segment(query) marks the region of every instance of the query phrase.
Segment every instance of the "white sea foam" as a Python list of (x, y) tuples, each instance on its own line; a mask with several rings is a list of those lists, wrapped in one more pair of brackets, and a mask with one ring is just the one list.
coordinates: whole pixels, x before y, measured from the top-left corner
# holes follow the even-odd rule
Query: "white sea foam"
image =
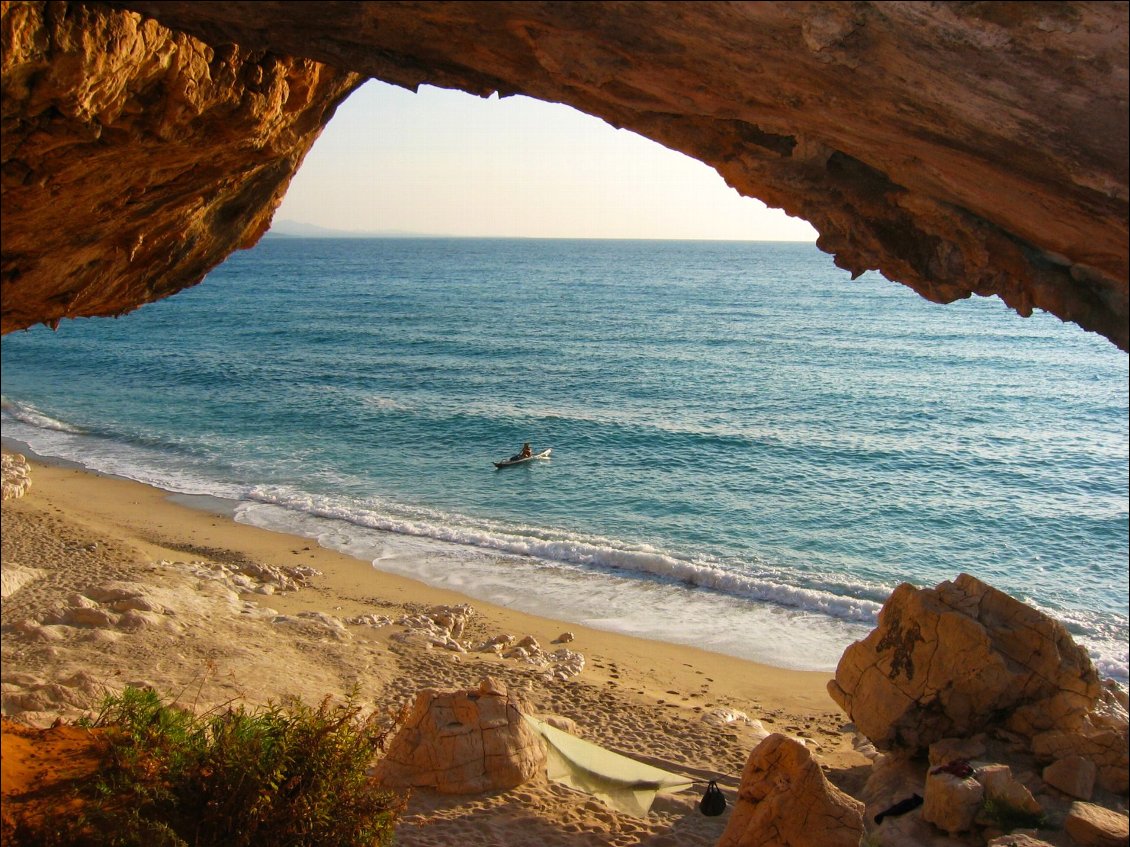
[(375, 567), (507, 607), (596, 628), (652, 639), (684, 644), (777, 666), (803, 670), (832, 671), (847, 644), (864, 636), (871, 626), (768, 603), (758, 603), (712, 591), (689, 590), (683, 583), (647, 579), (614, 570), (600, 570), (414, 534), (401, 534), (358, 523), (259, 502), (241, 504), (235, 519), (258, 527), (303, 535), (324, 546), (373, 563)]
[(24, 443), (34, 453), (76, 463), (90, 470), (128, 479), (179, 494), (206, 495), (229, 499), (239, 499), (246, 489), (232, 483), (219, 481), (186, 465), (183, 457), (174, 456), (160, 449), (94, 436), (78, 427), (23, 408), (18, 415), (12, 412), (13, 405), (5, 403), (1, 421), (3, 436)]
[(4, 398), (1, 402), (4, 417), (27, 424), (38, 429), (68, 433), (81, 434), (84, 430), (51, 417), (43, 413), (30, 404), (11, 402)]
[(732, 571), (713, 563), (688, 561), (645, 545), (616, 544), (605, 539), (594, 540), (529, 528), (503, 530), (496, 525), (478, 525), (415, 519), (374, 510), (371, 504), (357, 505), (289, 490), (258, 488), (250, 496), (259, 502), (380, 531), (428, 539), (592, 569), (620, 571), (657, 578), (691, 587), (716, 591), (724, 595), (825, 615), (845, 621), (873, 625), (880, 607), (874, 600), (832, 593), (821, 588), (790, 585), (778, 580), (752, 577)]

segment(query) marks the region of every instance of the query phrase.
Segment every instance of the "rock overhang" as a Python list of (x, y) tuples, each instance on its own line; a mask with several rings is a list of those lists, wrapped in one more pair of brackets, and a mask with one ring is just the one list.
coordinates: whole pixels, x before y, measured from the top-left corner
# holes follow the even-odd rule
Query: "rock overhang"
[[(818, 246), (854, 275), (874, 269), (937, 302), (995, 294), (1023, 316), (1039, 308), (1105, 336), (1125, 351), (1128, 345), (1128, 3), (744, 3), (330, 2), (312, 4), (282, 2), (53, 4), (4, 3), (4, 331), (70, 316), (119, 313), (197, 282), (227, 254), (258, 239), (305, 152), (342, 98), (369, 76), (413, 89), (428, 84), (482, 94), (520, 94), (569, 105), (712, 165), (738, 191), (810, 221), (820, 233)], [(135, 80), (121, 112), (70, 107), (106, 87), (104, 55), (117, 49), (114, 73)], [(138, 163), (134, 178), (77, 184), (76, 167), (107, 168), (107, 159)], [(42, 231), (47, 208), (56, 231), (48, 253), (27, 247)], [(220, 133), (215, 119), (232, 101), (244, 122)], [(139, 253), (160, 264), (159, 275), (134, 268)], [(151, 17), (173, 30), (160, 50)], [(130, 222), (123, 195), (146, 213)], [(59, 207), (66, 206), (95, 211), (84, 218)], [(131, 45), (128, 32), (147, 34)]]

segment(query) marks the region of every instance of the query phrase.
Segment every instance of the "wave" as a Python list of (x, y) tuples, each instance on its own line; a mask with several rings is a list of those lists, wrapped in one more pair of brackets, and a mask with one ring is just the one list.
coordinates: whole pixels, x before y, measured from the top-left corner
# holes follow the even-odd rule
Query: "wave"
[[(881, 603), (871, 598), (834, 593), (819, 585), (805, 586), (790, 584), (780, 579), (747, 576), (710, 562), (696, 562), (644, 545), (628, 545), (604, 539), (580, 538), (541, 530), (458, 523), (458, 516), (444, 516), (446, 520), (431, 520), (391, 514), (368, 505), (351, 505), (325, 497), (292, 490), (259, 488), (251, 490), (249, 499), (304, 514), (351, 524), (359, 527), (493, 551), (501, 554), (534, 558), (577, 567), (628, 573), (719, 593), (731, 597), (825, 615), (842, 621), (874, 625)], [(887, 589), (873, 589), (885, 597)]]
[(4, 416), (40, 429), (76, 434), (84, 434), (85, 430), (52, 417), (42, 412), (32, 405), (28, 403), (12, 401), (6, 398), (0, 398), (0, 407)]

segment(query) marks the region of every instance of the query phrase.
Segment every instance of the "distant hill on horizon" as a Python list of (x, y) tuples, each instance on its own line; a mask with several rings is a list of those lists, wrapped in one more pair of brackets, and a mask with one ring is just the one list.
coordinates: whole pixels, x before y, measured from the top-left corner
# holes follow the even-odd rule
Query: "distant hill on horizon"
[[(284, 220), (275, 220), (265, 237), (330, 238), (350, 238), (361, 239), (384, 238), (466, 238), (470, 239), (499, 238), (542, 240), (546, 237), (528, 236), (473, 236), (418, 232), (399, 230), (362, 231), (333, 229), (303, 222)], [(798, 240), (792, 239), (780, 240), (751, 238), (743, 241), (753, 242), (764, 241), (771, 243), (815, 243), (815, 240)], [(696, 241), (713, 239), (613, 238), (607, 240), (645, 241), (654, 240), (679, 240)], [(563, 240), (605, 240), (572, 236), (566, 236)], [(737, 239), (717, 239), (721, 241), (740, 241)]]
[(332, 229), (308, 223), (286, 220), (275, 220), (266, 234), (270, 236), (316, 238), (364, 238), (387, 237), (441, 237), (431, 234), (394, 230), (372, 231), (356, 231)]

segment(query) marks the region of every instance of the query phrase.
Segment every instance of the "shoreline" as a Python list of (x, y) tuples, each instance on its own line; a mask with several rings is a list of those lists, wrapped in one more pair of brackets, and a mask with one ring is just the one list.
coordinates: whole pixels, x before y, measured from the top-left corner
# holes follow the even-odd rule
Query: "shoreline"
[[(299, 535), (256, 527), (233, 520), (230, 508), (220, 508), (221, 498), (178, 494), (135, 481), (86, 468), (68, 460), (39, 456), (29, 449), (24, 453), (32, 470), (33, 484), (29, 494), (49, 497), (53, 505), (67, 507), (69, 513), (132, 532), (136, 537), (153, 536), (155, 528), (160, 528), (165, 541), (178, 543), (189, 537), (200, 545), (273, 558), (282, 562), (297, 560), (322, 570), (321, 588), (343, 595), (362, 587), (414, 598), (417, 602), (433, 605), (469, 604), (490, 617), (520, 623), (515, 629), (534, 630), (539, 638), (569, 630), (584, 634), (587, 641), (612, 642), (618, 650), (634, 656), (673, 660), (690, 654), (697, 664), (735, 678), (734, 670), (745, 669), (751, 677), (774, 678), (782, 691), (793, 692), (798, 704), (815, 705), (824, 700), (830, 709), (838, 708), (823, 689), (834, 673), (781, 668), (688, 646), (587, 627), (573, 622), (526, 613), (378, 569), (368, 562), (318, 545), (313, 540)], [(740, 691), (748, 697), (758, 689), (734, 679)], [(8, 445), (14, 440), (4, 438), (4, 452), (17, 452)], [(341, 611), (363, 613), (364, 607), (346, 607)], [(152, 547), (165, 546), (155, 538)]]
[[(465, 548), (490, 559), (490, 550), (443, 538), (420, 537), (364, 526), (348, 526), (356, 535), (343, 545), (318, 544), (323, 531), (335, 539), (334, 518), (297, 512), (303, 523), (288, 526), (295, 516), (261, 518), (262, 511), (275, 506), (221, 495), (184, 493), (147, 481), (89, 467), (76, 460), (39, 453), (25, 441), (2, 435), (0, 445), (6, 452), (18, 452), (40, 465), (78, 470), (102, 478), (138, 484), (162, 493), (171, 504), (222, 517), (239, 525), (281, 534), (341, 554), (389, 576), (399, 576), (426, 587), (464, 597), (462, 602), (524, 612), (532, 617), (559, 621), (562, 625), (586, 627), (581, 620), (590, 620), (589, 628), (644, 641), (694, 649), (767, 668), (825, 675), (830, 679), (844, 650), (872, 628), (860, 623), (827, 624), (819, 617), (797, 623), (787, 607), (751, 604), (753, 611), (741, 619), (711, 616), (716, 598), (710, 590), (681, 597), (675, 581), (659, 595), (639, 599), (657, 604), (649, 621), (646, 608), (638, 617), (628, 609), (644, 609), (627, 603), (608, 604), (608, 599), (616, 596), (616, 570), (596, 574), (597, 583), (566, 584), (573, 576), (558, 581), (550, 574), (550, 591), (540, 595), (528, 589), (540, 579), (523, 567), (515, 571), (524, 582), (506, 586), (494, 581), (497, 572), (449, 569), (451, 552)], [(502, 551), (497, 555), (503, 565), (511, 556), (517, 561), (539, 561), (535, 554), (513, 554)], [(382, 548), (387, 542), (390, 550), (375, 550), (379, 564), (366, 555), (366, 547)], [(582, 586), (586, 586), (600, 602), (589, 605)], [(254, 508), (245, 518), (238, 517), (246, 505)], [(849, 631), (837, 632), (835, 626), (850, 627)], [(388, 542), (363, 538), (365, 533)], [(497, 597), (500, 588), (510, 596)], [(688, 603), (694, 608), (677, 608)], [(748, 640), (741, 633), (753, 633)]]
[[(854, 732), (826, 690), (829, 673), (780, 669), (694, 648), (605, 631), (501, 607), (386, 572), (300, 537), (237, 523), (228, 516), (176, 502), (171, 494), (144, 484), (29, 458), (32, 484), (25, 496), (3, 502), (5, 715), (40, 727), (89, 712), (106, 692), (140, 684), (199, 710), (240, 703), (253, 706), (295, 698), (308, 703), (349, 696), (392, 719), (421, 690), (471, 688), (488, 675), (517, 692), (535, 715), (556, 715), (574, 722), (578, 736), (652, 764), (695, 776), (695, 787), (657, 802), (647, 820), (625, 817), (542, 777), (508, 792), (455, 798), (416, 791), (397, 833), (400, 845), (518, 844), (532, 817), (542, 823), (550, 843), (568, 847), (677, 833), (677, 844), (714, 845), (726, 820), (701, 816), (696, 805), (707, 780), (715, 779), (733, 798), (747, 754), (767, 733), (782, 732), (806, 740), (832, 781), (851, 792), (869, 761), (854, 749)], [(348, 623), (359, 616), (419, 616), (432, 608), (470, 606), (464, 643), (501, 634), (535, 638), (547, 653), (564, 648), (584, 657), (583, 670), (559, 678), (517, 660), (480, 652), (450, 652), (420, 639), (406, 626)], [(231, 570), (247, 563), (279, 569), (320, 571), (296, 590), (259, 594)], [(115, 597), (141, 598), (119, 615)], [(11, 576), (27, 580), (12, 592)]]

